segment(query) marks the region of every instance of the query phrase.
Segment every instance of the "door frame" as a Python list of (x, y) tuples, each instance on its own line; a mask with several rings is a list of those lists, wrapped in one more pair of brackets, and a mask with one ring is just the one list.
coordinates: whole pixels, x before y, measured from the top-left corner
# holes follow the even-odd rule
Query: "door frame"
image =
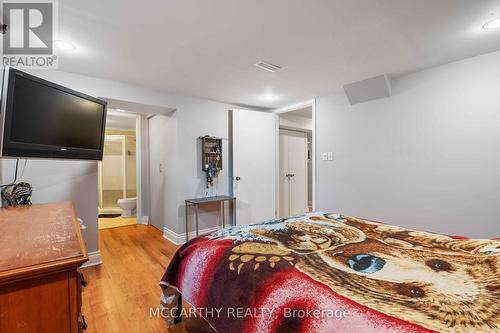
[[(273, 112), (278, 116), (282, 114), (298, 110), (310, 106), (312, 110), (312, 208), (314, 212), (316, 209), (316, 161), (316, 131), (317, 127), (316, 123), (316, 100), (312, 99), (285, 107), (274, 110)], [(276, 137), (276, 162), (278, 167), (276, 169), (276, 217), (278, 216), (279, 198), (279, 131), (280, 130), (279, 121), (277, 122)]]
[[(110, 114), (117, 117), (134, 118), (135, 119), (136, 149), (136, 215), (138, 224), (144, 224), (143, 217), (142, 194), (145, 184), (142, 178), (142, 155), (143, 153), (141, 147), (143, 136), (141, 125), (141, 115), (129, 112), (120, 112), (116, 111), (108, 110), (107, 114)], [(100, 176), (98, 180), (101, 185), (102, 183), (102, 160), (98, 165), (99, 170), (100, 170), (99, 174)], [(98, 191), (100, 197), (100, 194), (101, 191)]]

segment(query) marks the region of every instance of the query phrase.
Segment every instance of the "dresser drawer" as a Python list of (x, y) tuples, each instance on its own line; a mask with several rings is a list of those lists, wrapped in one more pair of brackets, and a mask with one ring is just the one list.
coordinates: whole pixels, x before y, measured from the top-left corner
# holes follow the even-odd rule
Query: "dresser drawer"
[(6, 284), (0, 285), (0, 332), (18, 333), (25, 332), (49, 333), (58, 332), (72, 332), (72, 325), (70, 317), (70, 292), (71, 288), (68, 288), (68, 272), (63, 272), (52, 275), (39, 277), (28, 280), (23, 280)]

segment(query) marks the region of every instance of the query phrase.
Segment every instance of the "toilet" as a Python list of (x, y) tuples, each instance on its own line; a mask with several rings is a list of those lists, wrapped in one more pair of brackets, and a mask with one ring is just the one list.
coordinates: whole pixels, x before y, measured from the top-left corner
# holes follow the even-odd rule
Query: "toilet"
[(131, 198), (119, 199), (117, 202), (118, 206), (122, 209), (122, 213), (121, 216), (124, 217), (130, 217), (135, 214), (136, 206), (136, 198), (135, 197)]

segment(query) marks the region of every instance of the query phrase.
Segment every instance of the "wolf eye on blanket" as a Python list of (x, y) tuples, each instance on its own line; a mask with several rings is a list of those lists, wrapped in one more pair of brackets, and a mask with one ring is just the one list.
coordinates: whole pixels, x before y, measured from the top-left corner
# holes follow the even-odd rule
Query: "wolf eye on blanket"
[(382, 269), (385, 264), (384, 260), (374, 256), (366, 254), (359, 254), (351, 257), (348, 261), (349, 267), (356, 271), (364, 273), (373, 273)]
[[(195, 307), (250, 307), (271, 306), (275, 311), (275, 316), (267, 318), (205, 318), (219, 332), (371, 332), (377, 331), (400, 332), (436, 331), (445, 332), (498, 332), (500, 328), (500, 278), (498, 268), (500, 252), (500, 240), (455, 239), (445, 236), (332, 214), (310, 213), (302, 216), (270, 221), (261, 224), (227, 228), (192, 241), (179, 250), (162, 280), (163, 288), (174, 287)], [(285, 318), (286, 307), (322, 309), (348, 309), (350, 315), (342, 320), (327, 318)]]

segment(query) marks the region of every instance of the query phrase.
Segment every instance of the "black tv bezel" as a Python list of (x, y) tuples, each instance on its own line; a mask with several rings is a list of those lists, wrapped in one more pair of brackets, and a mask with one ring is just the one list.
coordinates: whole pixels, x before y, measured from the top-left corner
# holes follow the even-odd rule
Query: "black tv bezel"
[[(107, 102), (74, 90), (40, 78), (14, 68), (5, 68), (3, 78), (1, 113), (1, 137), (2, 141), (0, 147), (2, 157), (17, 158), (35, 158), (58, 159), (97, 160), (102, 160), (105, 134), (107, 107)], [(21, 142), (10, 140), (12, 115), (13, 113), (13, 98), (15, 81), (18, 76), (28, 79), (51, 88), (56, 89), (102, 105), (104, 109), (102, 123), (100, 149), (90, 149), (73, 147), (49, 145)]]

